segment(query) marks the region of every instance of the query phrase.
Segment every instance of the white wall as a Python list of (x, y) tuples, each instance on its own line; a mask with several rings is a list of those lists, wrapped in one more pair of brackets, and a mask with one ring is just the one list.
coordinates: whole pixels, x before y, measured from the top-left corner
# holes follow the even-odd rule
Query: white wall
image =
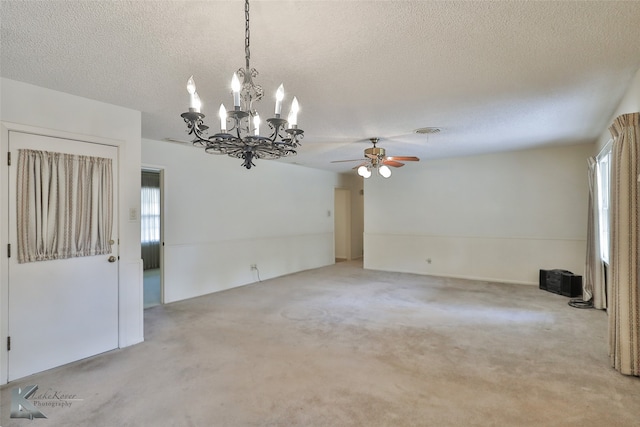
[(164, 169), (164, 270), (165, 302), (171, 302), (256, 282), (259, 276), (249, 268), (251, 264), (257, 264), (261, 280), (334, 263), (333, 211), (334, 207), (334, 189), (338, 183), (338, 174), (266, 160), (255, 160), (256, 167), (248, 170), (241, 167), (241, 160), (223, 156), (206, 154), (203, 150), (186, 145), (142, 139), (142, 164)]
[[(609, 126), (612, 124), (615, 118), (622, 114), (638, 112), (640, 111), (640, 69), (639, 69), (630, 83), (629, 88), (625, 94), (619, 105), (609, 120)], [(610, 130), (604, 129), (597, 143), (597, 148), (595, 154), (597, 154), (608, 142), (611, 138)]]
[(420, 170), (399, 170), (389, 179), (373, 176), (365, 182), (365, 268), (518, 283), (537, 284), (539, 269), (563, 268), (582, 275), (586, 248), (587, 176), (586, 160), (594, 150), (594, 144), (579, 145), (421, 162)]
[[(140, 151), (141, 117), (140, 112), (83, 98), (3, 78), (0, 82), (0, 118), (3, 130), (0, 138), (0, 211), (5, 212), (8, 197), (5, 178), (8, 174), (6, 157), (7, 149), (6, 131), (13, 126), (21, 126), (47, 134), (53, 133), (91, 138), (107, 139), (119, 148), (119, 234), (120, 238), (119, 255), (119, 346), (123, 347), (143, 341), (143, 315), (139, 221), (128, 221), (129, 208), (135, 208), (139, 213), (140, 199)], [(7, 260), (2, 249), (3, 255), (0, 259), (0, 273), (3, 302), (0, 306), (0, 322), (3, 341), (8, 331), (6, 298), (7, 280)], [(0, 217), (0, 247), (6, 249), (8, 224), (6, 214)], [(0, 367), (6, 367), (6, 350), (0, 352)]]

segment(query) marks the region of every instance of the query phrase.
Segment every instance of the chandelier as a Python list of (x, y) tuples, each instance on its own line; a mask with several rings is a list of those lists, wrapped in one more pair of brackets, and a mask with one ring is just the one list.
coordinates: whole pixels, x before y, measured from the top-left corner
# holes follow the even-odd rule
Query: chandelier
[(187, 90), (190, 95), (189, 110), (181, 115), (187, 126), (188, 135), (194, 135), (193, 144), (204, 148), (208, 154), (223, 154), (243, 160), (242, 166), (249, 170), (254, 165), (253, 159), (275, 159), (296, 154), (296, 150), (305, 132), (297, 126), (297, 118), (299, 106), (296, 96), (293, 99), (287, 120), (281, 117), (282, 103), (284, 96), (284, 89), (282, 83), (277, 90), (274, 117), (266, 120), (270, 129), (268, 137), (260, 135), (261, 119), (253, 104), (263, 98), (263, 88), (252, 81), (259, 74), (255, 68), (250, 68), (250, 46), (249, 1), (245, 0), (245, 67), (238, 70), (233, 76), (231, 85), (234, 107), (228, 112), (222, 103), (219, 109), (220, 132), (207, 137), (209, 127), (202, 122), (205, 116), (200, 112), (201, 102), (192, 76), (188, 79)]

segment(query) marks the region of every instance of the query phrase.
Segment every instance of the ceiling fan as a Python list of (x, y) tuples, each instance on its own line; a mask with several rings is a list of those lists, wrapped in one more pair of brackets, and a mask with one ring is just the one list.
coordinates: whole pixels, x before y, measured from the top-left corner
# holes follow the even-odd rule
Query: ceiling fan
[(330, 163), (361, 161), (362, 163), (356, 166), (352, 169), (357, 169), (359, 175), (365, 178), (369, 178), (372, 174), (371, 170), (373, 169), (377, 170), (379, 174), (385, 178), (391, 177), (391, 170), (388, 166), (395, 167), (402, 167), (406, 161), (419, 161), (419, 158), (414, 156), (386, 156), (386, 149), (376, 146), (379, 141), (379, 138), (369, 138), (373, 145), (374, 146), (364, 150), (364, 159), (341, 160), (333, 161)]

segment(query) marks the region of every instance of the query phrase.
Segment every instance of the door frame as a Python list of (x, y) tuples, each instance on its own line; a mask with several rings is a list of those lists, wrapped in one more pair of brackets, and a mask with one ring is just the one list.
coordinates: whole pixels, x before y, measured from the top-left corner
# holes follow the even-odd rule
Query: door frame
[(160, 194), (160, 261), (160, 303), (161, 305), (165, 304), (164, 273), (165, 259), (164, 230), (165, 232), (165, 167), (163, 166), (144, 163), (141, 166), (141, 171), (147, 171), (158, 172), (160, 176), (159, 178)]
[[(122, 207), (122, 197), (120, 189), (120, 174), (123, 166), (121, 149), (126, 143), (125, 141), (50, 129), (2, 121), (0, 125), (0, 206), (7, 210), (0, 215), (0, 384), (6, 384), (8, 380), (8, 357), (7, 340), (9, 329), (9, 308), (8, 304), (9, 286), (9, 261), (8, 256), (9, 228), (8, 202), (9, 192), (8, 184), (9, 180), (8, 149), (10, 131), (98, 144), (113, 146), (117, 147), (117, 154), (119, 170), (114, 171), (114, 188), (117, 193), (118, 205)], [(121, 309), (122, 303), (122, 269), (118, 268), (118, 298), (119, 302), (118, 317), (118, 346), (122, 348), (122, 326), (125, 322), (124, 313)], [(118, 226), (117, 235), (121, 237), (123, 224), (120, 212), (114, 212), (118, 217)], [(17, 155), (13, 154), (11, 161), (14, 168), (17, 161)]]

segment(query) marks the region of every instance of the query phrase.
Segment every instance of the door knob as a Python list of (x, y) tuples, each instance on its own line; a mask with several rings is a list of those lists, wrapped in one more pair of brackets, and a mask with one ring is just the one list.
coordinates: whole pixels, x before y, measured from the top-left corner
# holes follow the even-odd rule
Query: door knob
[(116, 261), (116, 257), (114, 256), (110, 256), (108, 259), (109, 262), (112, 263)]

